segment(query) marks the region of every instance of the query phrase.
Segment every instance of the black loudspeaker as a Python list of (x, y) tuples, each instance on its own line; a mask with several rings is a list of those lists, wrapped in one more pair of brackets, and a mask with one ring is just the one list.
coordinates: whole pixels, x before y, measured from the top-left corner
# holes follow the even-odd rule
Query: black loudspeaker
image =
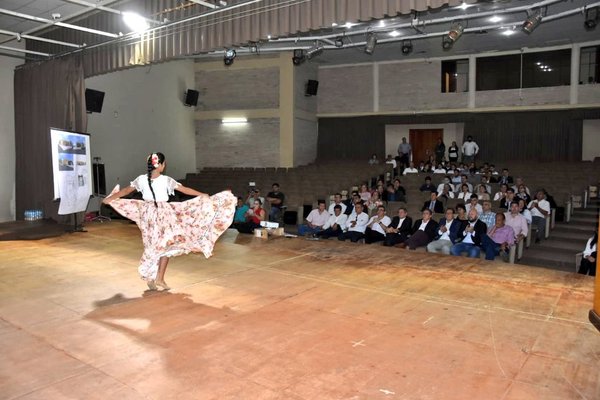
[(106, 195), (106, 188), (105, 171), (104, 164), (94, 163), (93, 165), (93, 169), (94, 193), (100, 195)]
[(189, 89), (188, 88), (185, 95), (185, 99), (184, 103), (186, 106), (193, 107), (197, 106), (198, 102), (199, 92), (195, 90)]
[(308, 80), (307, 84), (306, 85), (305, 96), (316, 96), (317, 94), (319, 82), (315, 80)]
[(285, 211), (284, 214), (283, 220), (285, 225), (297, 225), (298, 221), (297, 220), (298, 215), (297, 211)]
[(101, 113), (105, 94), (105, 92), (90, 89), (86, 89), (85, 93), (86, 109), (88, 113), (96, 112), (97, 113)]

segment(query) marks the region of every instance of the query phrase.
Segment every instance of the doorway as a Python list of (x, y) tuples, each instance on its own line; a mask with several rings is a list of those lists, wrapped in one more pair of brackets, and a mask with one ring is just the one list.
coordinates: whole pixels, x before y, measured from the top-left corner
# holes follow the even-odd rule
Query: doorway
[(413, 158), (412, 159), (416, 166), (422, 161), (427, 161), (430, 155), (435, 155), (434, 151), (438, 138), (444, 138), (444, 129), (409, 129), (409, 142), (412, 147)]

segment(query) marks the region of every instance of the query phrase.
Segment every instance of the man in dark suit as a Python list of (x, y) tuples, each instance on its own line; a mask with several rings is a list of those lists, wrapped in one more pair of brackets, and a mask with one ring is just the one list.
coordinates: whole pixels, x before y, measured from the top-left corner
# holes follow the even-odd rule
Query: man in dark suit
[(393, 218), (391, 222), (386, 231), (386, 236), (384, 242), (384, 246), (393, 246), (397, 244), (405, 242), (408, 238), (412, 231), (412, 218), (408, 216), (406, 208), (402, 207), (398, 209), (398, 215)]
[(438, 225), (432, 218), (432, 212), (428, 209), (422, 210), (422, 219), (417, 220), (413, 226), (412, 234), (405, 242), (400, 244), (400, 248), (407, 248), (414, 250), (418, 247), (425, 246), (433, 240), (436, 235)]
[(454, 209), (450, 207), (446, 209), (445, 215), (446, 216), (439, 221), (438, 231), (434, 241), (430, 242), (427, 246), (427, 251), (431, 253), (440, 253), (450, 255), (450, 250), (452, 246), (456, 241), (459, 233), (462, 229), (463, 221), (454, 218)]
[(497, 179), (497, 182), (500, 184), (511, 184), (513, 183), (513, 179), (510, 175), (509, 177), (509, 170), (506, 168), (505, 167), (502, 171), (502, 175)]
[(432, 191), (431, 194), (431, 200), (429, 201), (424, 202), (424, 204), (421, 211), (428, 209), (432, 211), (432, 213), (444, 213), (444, 210), (442, 202), (437, 199), (438, 194), (437, 191)]
[(487, 227), (485, 223), (478, 219), (478, 214), (476, 208), (471, 208), (468, 214), (468, 219), (458, 234), (457, 242), (451, 247), (450, 252), (452, 255), (459, 256), (466, 252), (468, 257), (473, 258), (479, 258), (480, 254), (483, 237), (487, 234)]

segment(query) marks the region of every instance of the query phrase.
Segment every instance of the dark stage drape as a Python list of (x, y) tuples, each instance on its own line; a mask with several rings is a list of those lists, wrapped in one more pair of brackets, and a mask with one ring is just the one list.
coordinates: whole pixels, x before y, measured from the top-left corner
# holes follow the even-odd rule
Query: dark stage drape
[(500, 112), (439, 114), (425, 115), (340, 117), (320, 118), (317, 149), (317, 162), (329, 162), (339, 160), (368, 160), (372, 153), (385, 158), (385, 126), (395, 124), (422, 124), (425, 129), (427, 124), (464, 123), (464, 136), (472, 135), (480, 147), (480, 159), (493, 162), (526, 161), (574, 161), (581, 160), (583, 119), (600, 119), (600, 109), (588, 109), (545, 111)]
[(87, 128), (87, 116), (85, 108), (85, 85), (82, 58), (78, 56), (69, 58), (52, 60), (46, 62), (26, 65), (15, 72), (14, 84), (15, 98), (15, 139), (16, 161), (16, 207), (17, 219), (23, 219), (23, 212), (28, 209), (42, 209), (45, 215), (59, 222), (67, 222), (66, 216), (58, 216), (58, 202), (53, 201), (53, 185), (50, 128), (55, 128), (85, 132)]

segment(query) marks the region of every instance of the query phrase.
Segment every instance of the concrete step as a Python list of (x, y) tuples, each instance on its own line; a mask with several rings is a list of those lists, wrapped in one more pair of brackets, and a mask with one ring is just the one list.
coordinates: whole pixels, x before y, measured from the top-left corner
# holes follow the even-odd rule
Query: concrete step
[(584, 215), (577, 214), (572, 216), (570, 222), (569, 220), (568, 224), (574, 223), (575, 224), (589, 224), (594, 225), (598, 223), (598, 221), (597, 216), (585, 215)]
[(533, 245), (525, 251), (523, 257), (519, 262), (519, 264), (523, 264), (543, 267), (556, 270), (571, 272), (575, 271), (575, 252), (566, 250), (547, 247), (540, 245)]
[(561, 228), (557, 225), (555, 229), (550, 231), (550, 237), (554, 239), (570, 239), (579, 240), (584, 243), (593, 235), (593, 230), (587, 230), (589, 231), (581, 230), (570, 230)]
[(587, 224), (576, 223), (570, 222), (572, 223), (557, 223), (551, 233), (555, 231), (574, 232), (572, 233), (595, 231), (596, 225), (587, 223)]
[(550, 251), (557, 249), (568, 251), (574, 254), (583, 251), (586, 242), (579, 239), (569, 238), (557, 238), (551, 235), (547, 240), (543, 241), (539, 244), (536, 245), (532, 243), (531, 249), (535, 248), (538, 249), (546, 249)]
[(573, 210), (572, 216), (584, 216), (597, 217), (599, 212), (598, 208), (596, 207), (589, 207), (587, 208), (578, 208)]

